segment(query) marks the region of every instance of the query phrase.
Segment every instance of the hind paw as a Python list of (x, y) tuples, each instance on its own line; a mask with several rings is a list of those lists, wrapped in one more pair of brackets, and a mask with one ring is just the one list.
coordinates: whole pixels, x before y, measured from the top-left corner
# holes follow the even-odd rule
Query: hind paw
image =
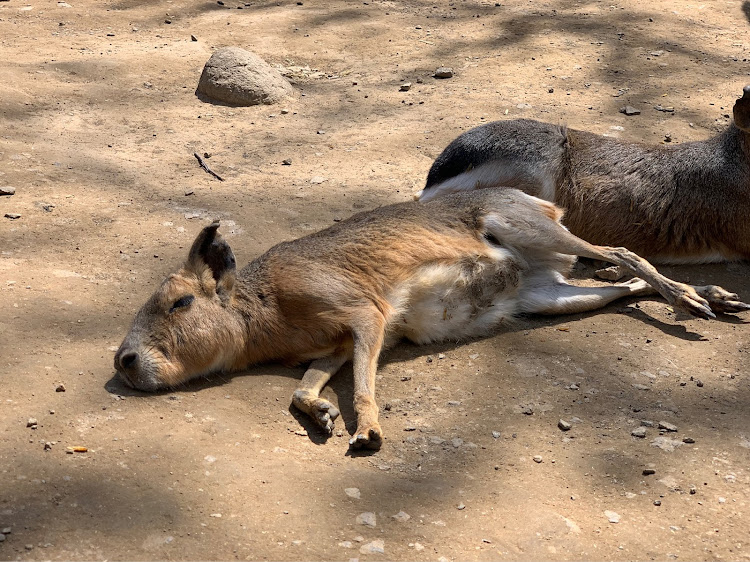
[(711, 309), (716, 312), (725, 313), (734, 313), (746, 310), (750, 310), (750, 305), (740, 301), (738, 295), (725, 290), (721, 287), (712, 285), (696, 287), (697, 293), (707, 300)]

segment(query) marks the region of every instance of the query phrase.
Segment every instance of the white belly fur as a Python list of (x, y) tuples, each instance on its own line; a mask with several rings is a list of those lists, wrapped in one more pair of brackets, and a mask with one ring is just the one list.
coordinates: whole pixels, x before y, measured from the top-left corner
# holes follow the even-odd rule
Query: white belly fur
[(486, 335), (495, 328), (505, 319), (510, 319), (518, 312), (519, 304), (517, 297), (522, 273), (518, 263), (508, 251), (494, 247), (488, 254), (462, 263), (426, 265), (395, 289), (389, 300), (395, 312), (389, 320), (389, 339), (404, 337), (418, 344), (449, 340), (458, 340)]

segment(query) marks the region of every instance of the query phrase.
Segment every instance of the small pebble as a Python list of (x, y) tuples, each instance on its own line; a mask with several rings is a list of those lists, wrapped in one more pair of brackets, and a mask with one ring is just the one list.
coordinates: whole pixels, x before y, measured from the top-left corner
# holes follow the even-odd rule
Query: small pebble
[(683, 440), (683, 442), (687, 444), (691, 444), (695, 443), (695, 442), (694, 438), (690, 437), (684, 437)]
[(448, 67), (440, 67), (436, 69), (436, 70), (433, 76), (436, 78), (445, 79), (453, 77), (453, 69)]
[(661, 506), (661, 501), (659, 500), (654, 500), (653, 504), (656, 506)]
[(9, 219), (14, 220), (21, 218), (21, 215), (16, 213), (5, 213), (4, 217)]
[(696, 386), (701, 387), (705, 386), (704, 385), (704, 383), (700, 380), (696, 380)]
[(410, 90), (411, 86), (411, 84), (410, 82), (406, 82), (400, 85), (400, 91), (401, 91), (405, 92)]
[(292, 160), (289, 158), (285, 159), (282, 162), (283, 165), (287, 165), (288, 166), (292, 164)]
[(10, 527), (5, 527), (0, 531), (3, 534), (8, 535), (6, 534), (11, 534), (12, 530), (12, 528)]
[(55, 388), (55, 391), (58, 392), (65, 392), (66, 390), (66, 389), (63, 383), (58, 383)]
[(28, 428), (36, 428), (36, 427), (38, 424), (38, 422), (36, 418), (29, 418), (26, 426)]
[(542, 463), (543, 461), (543, 457), (539, 455), (535, 455), (532, 460), (536, 463)]
[(696, 486), (694, 485), (690, 485), (689, 488), (689, 493), (692, 495), (696, 494), (697, 490)]
[(638, 438), (645, 438), (646, 436), (646, 428), (642, 426), (631, 431), (631, 435)]
[(45, 451), (53, 449), (52, 448), (52, 444), (50, 442), (46, 442), (44, 445), (44, 449)]
[(319, 135), (324, 135), (326, 133), (325, 130), (318, 130), (317, 133)]
[(189, 191), (185, 191), (184, 195), (187, 196), (189, 196), (194, 194), (194, 191), (192, 190), (187, 190)]
[(361, 498), (361, 494), (359, 489), (355, 487), (356, 488), (345, 488), (344, 493), (349, 497), (355, 499), (359, 499)]
[(6, 541), (5, 540), (6, 538), (4, 534), (0, 533), (0, 542)]
[(0, 196), (10, 196), (15, 194), (15, 187), (9, 186), (0, 186)]
[(191, 41), (196, 42), (198, 41), (197, 37), (194, 35), (189, 36), (191, 37)]
[(560, 419), (557, 425), (560, 430), (565, 431), (569, 431), (572, 427), (571, 423), (562, 419)]
[(492, 431), (492, 436), (494, 439), (498, 439), (501, 437), (501, 433), (497, 431)]
[(457, 509), (460, 510), (464, 510), (466, 506), (462, 503), (461, 503), (457, 505)]
[(642, 474), (648, 476), (646, 475), (651, 475), (655, 474), (656, 470), (647, 468), (642, 471)]

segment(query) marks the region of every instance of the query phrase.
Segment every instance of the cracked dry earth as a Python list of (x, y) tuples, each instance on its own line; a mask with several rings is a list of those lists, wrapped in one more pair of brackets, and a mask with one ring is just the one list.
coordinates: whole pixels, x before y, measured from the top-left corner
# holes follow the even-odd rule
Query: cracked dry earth
[[(526, 318), (488, 338), (459, 345), (397, 346), (383, 356), (377, 391), (386, 438), (381, 452), (348, 456), (347, 441), (355, 422), (351, 405), (351, 370), (345, 368), (323, 393), (343, 411), (328, 441), (288, 406), (302, 369), (265, 364), (235, 376), (213, 376), (172, 392), (150, 395), (129, 391), (113, 377), (112, 358), (136, 310), (163, 276), (180, 265), (194, 236), (210, 219), (219, 218), (240, 262), (246, 262), (277, 242), (303, 235), (358, 211), (408, 199), (422, 184), (433, 158), (460, 132), (492, 119), (528, 117), (648, 143), (704, 139), (724, 127), (748, 77), (749, 5), (741, 2), (549, 1), (238, 1), (10, 0), (0, 3), (0, 186), (16, 187), (16, 195), (0, 197), (0, 211), (20, 218), (0, 218), (0, 532), (1, 559), (323, 559), (490, 560), (503, 559), (714, 560), (750, 558), (750, 383), (747, 314), (707, 321), (678, 317), (659, 299), (618, 302), (597, 313), (548, 319)], [(293, 78), (298, 95), (275, 107), (232, 108), (203, 102), (193, 94), (203, 65), (215, 49), (228, 44), (252, 50)], [(720, 284), (750, 299), (749, 264), (738, 263), (659, 268), (679, 281)], [(194, 152), (210, 153), (209, 163), (226, 181), (221, 183), (198, 168)], [(454, 68), (454, 77), (440, 81), (431, 76), (440, 65)], [(642, 111), (631, 118), (617, 111), (627, 104)], [(66, 454), (75, 445), (88, 451)]]

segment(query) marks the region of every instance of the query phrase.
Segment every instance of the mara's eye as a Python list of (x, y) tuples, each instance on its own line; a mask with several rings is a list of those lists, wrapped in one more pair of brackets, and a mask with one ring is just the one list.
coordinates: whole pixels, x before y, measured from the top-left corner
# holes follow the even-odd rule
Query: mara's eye
[(174, 302), (169, 312), (171, 313), (180, 308), (187, 307), (193, 302), (195, 297), (192, 295), (188, 295), (180, 298)]

